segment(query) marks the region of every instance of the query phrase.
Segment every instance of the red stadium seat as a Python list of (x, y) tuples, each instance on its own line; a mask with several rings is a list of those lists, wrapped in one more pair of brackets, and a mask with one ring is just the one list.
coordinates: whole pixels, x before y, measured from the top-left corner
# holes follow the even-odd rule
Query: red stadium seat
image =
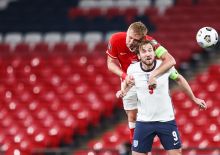
[(77, 150), (79, 151), (75, 151), (73, 155), (87, 155), (92, 154), (90, 155), (95, 155), (95, 151), (91, 150)]
[(0, 46), (0, 52), (1, 50), (0, 55), (3, 56), (9, 56), (10, 54), (10, 45), (5, 43), (1, 43)]
[(98, 17), (103, 16), (104, 13), (103, 13), (102, 9), (98, 8), (90, 8), (87, 12), (86, 14), (90, 16), (87, 16), (87, 18), (93, 18), (91, 19)]
[(106, 53), (105, 53), (107, 49), (107, 43), (105, 42), (100, 42), (96, 44), (94, 48), (92, 53), (97, 53), (104, 56)]
[(120, 123), (122, 124), (117, 125), (115, 130), (120, 136), (121, 141), (127, 142), (125, 141), (127, 141), (128, 143), (130, 135), (130, 131), (128, 127), (128, 123), (126, 122), (124, 123)]
[(97, 152), (97, 155), (120, 155), (119, 151), (115, 150), (101, 150)]
[(104, 143), (104, 148), (113, 149), (117, 149), (120, 144), (124, 142), (120, 139), (120, 135), (114, 131), (108, 131), (110, 132), (106, 132), (103, 136), (102, 138)]
[(70, 8), (68, 12), (68, 14), (69, 18), (73, 20), (74, 19), (77, 17), (82, 16), (86, 16), (87, 10), (86, 10), (82, 8)]
[(39, 43), (37, 43), (34, 47), (32, 51), (33, 52), (37, 54), (39, 54), (44, 55), (49, 54), (49, 45), (43, 42)]
[(89, 149), (99, 150), (103, 149), (103, 145), (104, 145), (102, 140), (95, 140), (97, 139), (89, 141), (87, 145)]
[(88, 47), (87, 43), (83, 42), (81, 42), (77, 43), (73, 48), (71, 52), (70, 50), (70, 52), (77, 55), (88, 54)]
[(25, 43), (21, 43), (16, 45), (14, 50), (15, 54), (23, 55), (27, 55), (30, 54), (30, 48), (28, 44)]
[(114, 8), (116, 7), (112, 8), (108, 8), (106, 12), (107, 19), (108, 18), (110, 19), (121, 14), (121, 12), (119, 8)]
[(68, 46), (66, 43), (62, 42), (58, 43), (56, 43), (53, 48), (52, 53), (57, 54), (62, 54), (60, 55), (68, 54), (69, 51)]

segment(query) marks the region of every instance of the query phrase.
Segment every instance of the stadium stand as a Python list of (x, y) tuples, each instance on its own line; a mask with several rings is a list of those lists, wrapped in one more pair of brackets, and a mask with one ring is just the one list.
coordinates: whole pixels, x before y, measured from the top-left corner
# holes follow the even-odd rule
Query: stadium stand
[[(115, 109), (122, 109), (121, 100), (115, 99), (115, 93), (119, 88), (119, 78), (107, 71), (105, 51), (107, 47), (107, 42), (111, 34), (116, 31), (124, 31), (131, 22), (140, 20), (147, 25), (152, 35), (167, 48), (175, 58), (179, 69), (183, 70), (186, 63), (197, 61), (199, 55), (208, 54), (195, 43), (196, 32), (200, 27), (208, 25), (214, 27), (219, 31), (220, 26), (218, 21), (220, 12), (218, 0), (171, 0), (167, 1), (159, 0), (70, 0), (61, 1), (57, 0), (50, 1), (46, 0), (1, 0), (0, 5), (0, 96), (1, 101), (0, 108), (0, 151), (4, 151), (5, 155), (20, 154), (24, 155), (37, 154), (47, 154), (48, 150), (55, 148), (62, 150), (62, 146), (68, 147), (77, 155), (85, 155), (89, 154), (102, 155), (111, 154), (115, 155), (128, 153), (124, 143), (128, 142), (129, 134), (126, 122), (116, 124), (112, 123), (111, 130), (103, 133), (99, 138), (94, 140), (91, 130), (104, 131), (107, 121), (108, 126), (113, 116), (116, 115)], [(210, 65), (208, 70), (197, 75), (190, 83), (195, 94), (207, 101), (208, 109), (202, 113), (197, 109), (184, 93), (177, 91), (172, 92), (172, 97), (176, 111), (176, 118), (183, 142), (184, 154), (192, 155), (197, 154), (204, 154), (215, 155), (220, 154), (220, 123), (219, 114), (220, 68), (219, 64)], [(160, 140), (155, 138), (153, 154), (166, 154), (161, 149)], [(86, 149), (77, 150), (83, 138), (87, 137)], [(184, 70), (192, 69), (188, 67)]]

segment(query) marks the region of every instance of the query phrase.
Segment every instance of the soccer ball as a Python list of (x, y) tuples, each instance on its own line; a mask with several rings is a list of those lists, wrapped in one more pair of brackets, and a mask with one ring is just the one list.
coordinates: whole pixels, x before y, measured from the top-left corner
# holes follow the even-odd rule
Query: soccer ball
[(218, 34), (216, 30), (210, 27), (204, 27), (200, 29), (197, 33), (196, 38), (197, 42), (202, 48), (206, 48), (210, 47), (214, 45), (218, 42)]

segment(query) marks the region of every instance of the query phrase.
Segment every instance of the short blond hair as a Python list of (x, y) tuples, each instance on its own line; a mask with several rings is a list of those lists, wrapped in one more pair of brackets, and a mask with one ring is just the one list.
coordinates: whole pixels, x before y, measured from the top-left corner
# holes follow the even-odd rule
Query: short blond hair
[(128, 29), (129, 30), (133, 30), (136, 34), (144, 36), (147, 34), (148, 30), (146, 26), (141, 22), (139, 21), (140, 22), (135, 22), (130, 25)]

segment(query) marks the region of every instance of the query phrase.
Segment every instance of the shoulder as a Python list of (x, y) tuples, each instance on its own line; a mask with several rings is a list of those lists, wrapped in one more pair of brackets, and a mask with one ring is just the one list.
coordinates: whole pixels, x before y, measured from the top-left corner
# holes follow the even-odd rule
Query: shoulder
[(156, 63), (158, 64), (155, 65), (159, 67), (162, 63), (162, 60), (158, 59), (156, 59)]
[(126, 38), (126, 32), (119, 32), (112, 34), (112, 36), (110, 37), (110, 41), (113, 43), (115, 43), (119, 41), (127, 39)]
[(146, 35), (146, 40), (150, 41), (154, 39), (152, 36)]
[(151, 43), (154, 47), (156, 50), (160, 45), (152, 36), (146, 35), (146, 40), (151, 42)]
[(140, 69), (140, 62), (135, 62), (137, 63), (130, 64), (128, 68), (128, 71), (134, 71), (138, 69), (139, 67)]

